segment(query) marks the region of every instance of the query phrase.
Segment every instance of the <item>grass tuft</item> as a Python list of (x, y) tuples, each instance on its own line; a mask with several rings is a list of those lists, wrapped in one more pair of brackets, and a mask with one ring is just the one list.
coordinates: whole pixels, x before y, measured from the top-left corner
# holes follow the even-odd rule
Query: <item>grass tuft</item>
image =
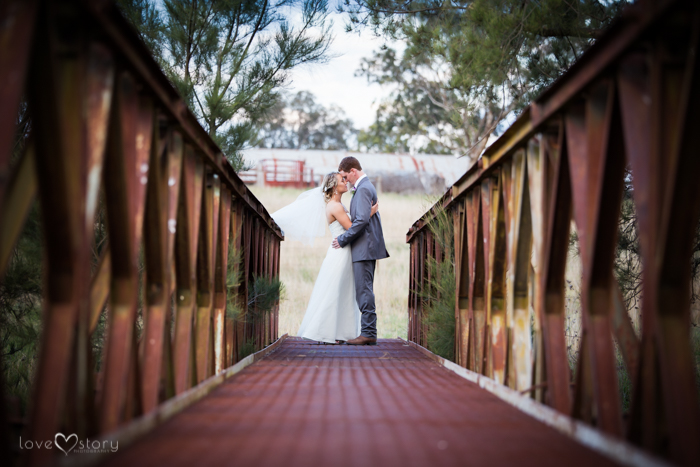
[(239, 361), (256, 352), (255, 338), (251, 338), (239, 347)]
[(427, 331), (427, 346), (432, 352), (454, 362), (455, 352), (455, 303), (456, 283), (454, 259), (454, 229), (451, 212), (438, 206), (435, 212), (435, 218), (428, 223), (428, 227), (433, 236), (434, 241), (439, 245), (442, 253), (440, 258), (434, 258), (429, 255), (425, 264), (432, 279), (428, 286), (418, 293), (423, 302), (423, 310)]
[(249, 288), (248, 299), (248, 316), (254, 319), (261, 319), (271, 312), (279, 301), (284, 299), (285, 291), (285, 287), (278, 277), (269, 278), (261, 276), (255, 276)]

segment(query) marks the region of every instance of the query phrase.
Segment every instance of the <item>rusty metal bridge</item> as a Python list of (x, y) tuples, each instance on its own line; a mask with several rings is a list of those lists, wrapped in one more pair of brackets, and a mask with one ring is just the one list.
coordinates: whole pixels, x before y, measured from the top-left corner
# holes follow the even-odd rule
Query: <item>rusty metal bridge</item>
[[(408, 233), (411, 250), (408, 340), (381, 340), (376, 348), (322, 345), (278, 334), (278, 306), (261, 313), (245, 305), (257, 280), (278, 278), (281, 231), (234, 171), (110, 0), (2, 0), (0, 7), (0, 281), (36, 198), (40, 207), (44, 242), (43, 327), (27, 416), (13, 419), (0, 393), (0, 458), (19, 464), (122, 465), (506, 465), (700, 464), (700, 413), (693, 351), (690, 341), (691, 249), (700, 213), (700, 60), (700, 3), (688, 0), (639, 0), (587, 51), (568, 73), (542, 94)], [(442, 261), (446, 255), (430, 228), (432, 217), (446, 211), (453, 221), (456, 280), (456, 363), (444, 360), (426, 350), (427, 326), (420, 291), (430, 287), (429, 257)], [(643, 282), (641, 337), (634, 331), (612, 270), (623, 184), (631, 181), (640, 235)], [(566, 353), (564, 280), (572, 217), (578, 234), (582, 273), (582, 339), (573, 382)], [(622, 414), (616, 371), (616, 344), (634, 383), (630, 414)], [(26, 105), (33, 124), (22, 155), (12, 155), (19, 104)], [(95, 356), (90, 343), (101, 318), (108, 321), (101, 355)], [(95, 226), (101, 215), (108, 239), (95, 258)]]

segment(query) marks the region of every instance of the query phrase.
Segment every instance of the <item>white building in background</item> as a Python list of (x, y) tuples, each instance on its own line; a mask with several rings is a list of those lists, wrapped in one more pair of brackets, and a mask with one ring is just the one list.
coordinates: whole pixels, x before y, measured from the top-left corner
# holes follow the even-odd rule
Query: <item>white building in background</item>
[[(243, 151), (244, 159), (256, 167), (241, 174), (243, 180), (249, 183), (260, 183), (275, 184), (274, 180), (280, 180), (279, 176), (275, 177), (269, 175), (275, 166), (281, 171), (299, 167), (292, 161), (302, 161), (304, 173), (302, 177), (306, 183), (311, 182), (311, 173), (313, 173), (313, 184), (318, 184), (323, 175), (337, 170), (340, 161), (347, 156), (354, 156), (359, 160), (365, 172), (371, 177), (376, 176), (381, 177), (386, 188), (390, 178), (403, 177), (401, 183), (410, 184), (410, 180), (420, 181), (426, 192), (443, 191), (453, 184), (470, 167), (470, 161), (467, 157), (457, 158), (450, 155), (408, 154), (377, 154), (342, 151), (281, 149), (261, 149), (256, 148)], [(435, 187), (435, 183), (444, 184), (444, 188)]]

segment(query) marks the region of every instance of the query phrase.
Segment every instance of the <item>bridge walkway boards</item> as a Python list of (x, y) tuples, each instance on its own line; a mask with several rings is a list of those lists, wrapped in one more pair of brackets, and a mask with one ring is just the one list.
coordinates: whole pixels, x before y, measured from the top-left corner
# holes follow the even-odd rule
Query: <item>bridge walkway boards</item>
[(168, 420), (132, 445), (108, 457), (107, 466), (204, 466), (211, 465), (264, 466), (449, 466), (453, 465), (524, 466), (606, 466), (614, 463), (525, 414), (493, 395), (441, 366), (400, 340), (381, 340), (377, 346), (323, 345), (289, 337), (272, 353), (221, 384), (207, 396)]

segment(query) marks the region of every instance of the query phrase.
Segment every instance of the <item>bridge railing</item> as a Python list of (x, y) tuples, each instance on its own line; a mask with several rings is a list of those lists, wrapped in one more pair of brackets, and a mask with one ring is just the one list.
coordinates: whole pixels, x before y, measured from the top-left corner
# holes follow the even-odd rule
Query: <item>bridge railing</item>
[[(249, 290), (261, 277), (271, 281), (278, 276), (281, 232), (262, 205), (244, 185), (206, 131), (199, 124), (113, 2), (81, 0), (5, 0), (0, 5), (0, 279), (4, 273), (35, 197), (39, 202), (44, 241), (44, 284), (42, 333), (24, 439), (47, 441), (61, 431), (84, 437), (108, 433), (236, 362), (242, 354), (265, 346), (277, 337), (278, 310), (249, 310)], [(32, 125), (25, 152), (11, 164), (11, 149), (20, 102), (26, 102)], [(101, 314), (108, 317), (102, 356), (92, 354), (91, 340)], [(93, 256), (98, 218), (105, 218), (107, 237), (96, 265)], [(23, 451), (31, 464), (44, 462), (52, 451), (38, 449)], [(7, 422), (0, 409), (1, 447), (7, 451)], [(101, 359), (99, 374), (95, 373), (95, 360)]]
[[(427, 259), (445, 256), (429, 225), (438, 211), (446, 209), (453, 217), (456, 288), (456, 363), (537, 398), (563, 413), (587, 421), (607, 433), (628, 440), (683, 465), (696, 465), (700, 458), (700, 416), (695, 363), (690, 338), (691, 259), (700, 208), (700, 3), (689, 1), (641, 1), (625, 10), (624, 14), (563, 77), (546, 90), (421, 219), (407, 233), (411, 254), (411, 290), (409, 294), (409, 340), (426, 346), (425, 304), (422, 296), (430, 281)], [(631, 183), (642, 264), (641, 337), (636, 336), (613, 270), (624, 183)], [(565, 330), (565, 278), (572, 218), (577, 232), (581, 266), (581, 338), (576, 369), (569, 368)], [(633, 392), (629, 414), (622, 414), (616, 369), (616, 343), (632, 380)]]

